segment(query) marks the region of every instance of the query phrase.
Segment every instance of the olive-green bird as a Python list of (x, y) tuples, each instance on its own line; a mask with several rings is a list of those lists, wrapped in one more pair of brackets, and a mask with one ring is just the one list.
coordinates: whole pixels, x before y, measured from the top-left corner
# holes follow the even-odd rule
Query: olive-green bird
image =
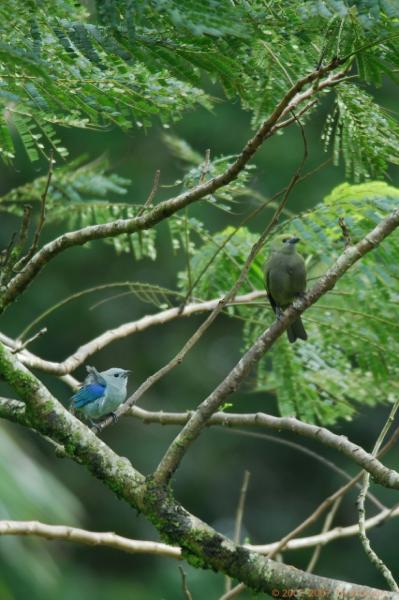
[[(298, 237), (294, 237), (284, 234), (276, 237), (271, 244), (270, 253), (265, 265), (265, 285), (270, 303), (278, 320), (284, 309), (288, 307), (296, 298), (301, 296), (305, 292), (306, 286), (306, 273), (305, 262), (302, 256), (296, 251), (296, 244), (300, 241)], [(294, 343), (298, 339), (307, 340), (307, 335), (300, 317), (298, 319), (291, 324), (287, 331), (288, 338), (290, 343)]]

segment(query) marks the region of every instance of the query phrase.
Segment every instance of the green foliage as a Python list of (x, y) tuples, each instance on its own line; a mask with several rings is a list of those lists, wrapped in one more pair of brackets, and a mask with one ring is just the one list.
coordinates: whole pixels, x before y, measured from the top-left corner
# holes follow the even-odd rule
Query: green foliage
[(70, 0), (60, 0), (52, 5), (52, 15), (34, 3), (22, 8), (21, 1), (5, 0), (0, 7), (1, 34), (0, 55), (2, 62), (0, 77), (0, 102), (6, 111), (0, 122), (1, 155), (5, 161), (15, 156), (15, 140), (7, 132), (8, 125), (13, 135), (17, 133), (30, 159), (35, 160), (51, 147), (63, 157), (66, 153), (57, 136), (55, 126), (60, 125), (71, 127), (107, 127), (115, 125), (125, 130), (134, 127), (148, 127), (155, 115), (163, 122), (170, 122), (198, 102), (207, 104), (205, 93), (191, 85), (172, 76), (165, 67), (151, 68), (138, 59), (102, 27), (89, 23), (86, 11)]
[(334, 135), (334, 154), (335, 164), (338, 164), (341, 152), (345, 163), (347, 177), (359, 181), (373, 177), (381, 178), (385, 176), (389, 164), (399, 164), (399, 125), (396, 120), (375, 103), (369, 94), (353, 85), (346, 84), (339, 87), (337, 91), (337, 107), (335, 113), (329, 117), (326, 130), (325, 137), (327, 144)]
[[(164, 141), (174, 156), (191, 166), (190, 170), (186, 170), (182, 180), (178, 180), (175, 185), (182, 184), (183, 190), (188, 190), (194, 187), (200, 183), (216, 177), (226, 171), (231, 164), (236, 158), (236, 156), (226, 156), (218, 157), (212, 160), (207, 157), (203, 157), (197, 152), (184, 140), (172, 135), (168, 134), (163, 136)], [(254, 165), (246, 165), (244, 169), (240, 171), (236, 179), (235, 179), (207, 197), (207, 201), (212, 204), (215, 208), (229, 212), (232, 212), (232, 206), (237, 200), (243, 196), (252, 196), (255, 192), (248, 186), (252, 173), (255, 169)]]
[[(0, 7), (0, 59), (0, 154), (5, 162), (11, 162), (21, 141), (30, 160), (36, 160), (51, 148), (63, 157), (67, 155), (58, 126), (89, 128), (119, 127), (124, 130), (150, 126), (155, 117), (167, 126), (196, 105), (211, 106), (212, 100), (204, 90), (204, 74), (221, 86), (228, 97), (240, 99), (244, 108), (251, 112), (254, 126), (270, 114), (276, 104), (296, 80), (336, 55), (353, 57), (355, 71), (361, 79), (378, 85), (385, 74), (396, 80), (399, 63), (399, 29), (397, 4), (392, 0), (344, 2), (339, 0), (275, 2), (256, 0), (235, 4), (228, 0), (208, 0), (200, 3), (193, 0), (154, 0), (140, 3), (129, 0), (96, 1), (93, 14), (71, 0), (59, 0), (52, 4), (51, 14), (38, 2), (23, 3), (19, 0), (3, 0)], [(347, 92), (339, 96), (340, 130), (345, 131), (345, 141), (351, 142), (352, 123), (354, 118)], [(362, 104), (362, 122), (371, 120), (376, 106), (364, 100)], [(355, 135), (361, 157), (366, 150), (364, 137)], [(355, 176), (361, 179), (369, 174), (369, 165), (365, 168), (356, 167)], [(386, 139), (383, 133), (377, 132), (379, 146), (385, 146)], [(343, 146), (343, 156), (348, 161), (348, 153)]]
[[(141, 206), (115, 201), (114, 198), (126, 194), (130, 181), (115, 174), (107, 172), (109, 168), (108, 161), (103, 158), (91, 163), (83, 164), (83, 158), (55, 170), (48, 192), (46, 204), (46, 224), (63, 221), (69, 230), (94, 225), (106, 223), (116, 219), (127, 219), (136, 216), (142, 208)], [(24, 204), (29, 203), (34, 204), (40, 202), (46, 182), (47, 174), (17, 188), (0, 198), (0, 211), (20, 215)], [(113, 245), (117, 253), (127, 252), (140, 259), (146, 256), (154, 260), (156, 256), (155, 245), (156, 230), (150, 229), (142, 232), (113, 238), (106, 238), (104, 242)]]
[[(105, 223), (118, 219), (129, 219), (143, 213), (143, 206), (121, 201), (119, 196), (127, 196), (130, 180), (109, 171), (109, 161), (104, 157), (87, 164), (84, 156), (65, 165), (54, 169), (46, 201), (46, 225), (63, 222), (68, 230)], [(202, 158), (182, 140), (169, 135), (166, 142), (176, 154), (191, 164), (200, 163), (191, 168), (182, 180), (177, 181), (175, 185), (187, 189), (199, 183), (201, 177), (205, 180), (217, 175), (225, 170), (235, 157), (223, 157), (204, 163)], [(185, 248), (190, 238), (188, 252), (193, 255), (198, 243), (212, 238), (200, 220), (191, 217), (187, 218), (177, 214), (167, 220), (174, 250)], [(21, 216), (26, 202), (37, 207), (40, 202), (46, 185), (47, 175), (43, 175), (26, 184), (13, 189), (0, 198), (0, 212)], [(131, 253), (137, 260), (146, 257), (154, 260), (156, 256), (156, 240), (157, 230), (153, 228), (133, 234), (103, 239), (105, 243), (112, 244), (118, 253)], [(208, 202), (217, 209), (230, 212), (236, 199), (244, 195), (249, 195), (253, 192), (246, 186), (253, 168), (249, 166), (241, 172), (237, 178), (208, 198)]]
[[(96, 206), (103, 198), (109, 198), (104, 204), (111, 206), (112, 197), (126, 195), (130, 181), (113, 173), (109, 173), (109, 161), (104, 157), (89, 163), (84, 156), (63, 166), (55, 168), (53, 174), (46, 201), (47, 221), (51, 223), (63, 219), (68, 215), (75, 215), (91, 206)], [(47, 178), (46, 174), (14, 189), (0, 198), (0, 211), (21, 215), (23, 204), (28, 203), (34, 205), (41, 202), (41, 198), (45, 188)]]
[[(291, 345), (283, 338), (272, 348), (272, 366), (266, 359), (260, 362), (257, 375), (256, 389), (273, 390), (277, 397), (281, 414), (297, 416), (309, 422), (333, 423), (340, 418), (350, 418), (361, 404), (375, 404), (392, 400), (398, 375), (399, 327), (396, 316), (398, 303), (397, 284), (399, 277), (399, 256), (397, 234), (393, 234), (377, 249), (365, 257), (342, 278), (331, 292), (305, 313), (303, 318), (309, 335), (308, 342)], [(360, 239), (388, 213), (397, 207), (399, 191), (379, 181), (354, 186), (347, 184), (340, 185), (313, 210), (285, 222), (279, 228), (300, 236), (302, 243), (302, 252), (306, 256), (309, 286), (321, 276), (345, 248), (338, 222), (339, 216), (344, 215), (354, 241)], [(233, 237), (234, 230), (229, 228), (213, 236), (214, 243), (208, 242), (196, 254), (191, 263), (193, 279), (203, 271), (204, 266), (211, 263), (193, 293), (205, 299), (225, 294), (234, 283), (257, 236), (242, 227)], [(228, 314), (244, 319), (244, 337), (246, 347), (275, 319), (266, 299), (262, 304), (229, 307)], [(263, 264), (268, 248), (255, 259), (240, 293), (263, 288)], [(224, 246), (224, 251), (215, 256), (215, 245)], [(183, 288), (186, 283), (186, 274), (181, 274), (180, 279)]]

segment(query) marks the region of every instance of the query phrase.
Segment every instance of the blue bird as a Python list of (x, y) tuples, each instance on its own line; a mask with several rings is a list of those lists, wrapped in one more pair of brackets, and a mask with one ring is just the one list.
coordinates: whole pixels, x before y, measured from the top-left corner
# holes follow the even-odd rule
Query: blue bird
[(70, 407), (82, 413), (90, 420), (97, 419), (110, 414), (115, 418), (115, 411), (119, 405), (123, 403), (126, 398), (127, 392), (127, 379), (130, 371), (118, 368), (111, 368), (103, 372), (99, 372), (93, 367), (87, 366), (88, 375), (82, 387), (71, 398), (72, 403)]

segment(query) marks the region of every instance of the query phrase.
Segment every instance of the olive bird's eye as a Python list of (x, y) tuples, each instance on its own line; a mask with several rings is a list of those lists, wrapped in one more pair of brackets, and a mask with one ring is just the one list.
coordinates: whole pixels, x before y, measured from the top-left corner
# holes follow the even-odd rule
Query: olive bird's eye
[(288, 241), (289, 241), (290, 238), (286, 237), (288, 238), (285, 238), (282, 240), (284, 244), (285, 243)]

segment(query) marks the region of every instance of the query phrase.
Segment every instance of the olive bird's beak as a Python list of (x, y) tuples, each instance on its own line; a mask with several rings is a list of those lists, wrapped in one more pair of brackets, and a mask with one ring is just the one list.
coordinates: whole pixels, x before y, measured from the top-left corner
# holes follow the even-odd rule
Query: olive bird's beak
[(299, 242), (300, 240), (300, 238), (296, 237), (291, 238), (288, 242), (290, 244), (295, 244)]

